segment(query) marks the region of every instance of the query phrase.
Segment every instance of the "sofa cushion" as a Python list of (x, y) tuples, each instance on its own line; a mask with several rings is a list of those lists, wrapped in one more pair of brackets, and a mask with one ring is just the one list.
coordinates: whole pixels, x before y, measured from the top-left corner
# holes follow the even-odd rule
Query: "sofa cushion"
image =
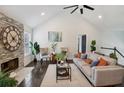
[(102, 58), (100, 58), (99, 63), (98, 62), (97, 66), (106, 66), (107, 65), (107, 61)]
[(83, 66), (88, 65), (90, 64), (86, 63), (83, 59), (81, 62), (82, 67)]
[(92, 62), (92, 60), (88, 58), (83, 60), (86, 62), (84, 63), (91, 64)]
[(75, 64), (79, 64), (81, 66), (88, 65), (90, 64), (85, 63), (85, 61), (79, 58), (73, 58), (73, 61)]
[(94, 61), (98, 60), (99, 55), (94, 53), (88, 53), (87, 55), (89, 56), (87, 57)]
[(84, 71), (84, 75), (85, 74), (89, 77), (91, 77), (91, 70), (92, 70), (90, 66), (91, 65), (86, 65), (88, 66), (83, 66), (82, 69)]

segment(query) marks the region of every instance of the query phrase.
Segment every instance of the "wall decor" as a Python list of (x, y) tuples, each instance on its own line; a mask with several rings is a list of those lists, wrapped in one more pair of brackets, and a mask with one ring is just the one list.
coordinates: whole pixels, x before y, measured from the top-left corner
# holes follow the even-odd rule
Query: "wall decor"
[(2, 35), (2, 39), (4, 40), (2, 40), (4, 45), (6, 49), (10, 51), (14, 51), (18, 49), (21, 43), (21, 34), (18, 28), (14, 26), (11, 25), (6, 27), (5, 26), (4, 31)]
[(48, 31), (48, 41), (51, 42), (62, 42), (62, 32), (54, 32), (50, 31), (49, 33)]

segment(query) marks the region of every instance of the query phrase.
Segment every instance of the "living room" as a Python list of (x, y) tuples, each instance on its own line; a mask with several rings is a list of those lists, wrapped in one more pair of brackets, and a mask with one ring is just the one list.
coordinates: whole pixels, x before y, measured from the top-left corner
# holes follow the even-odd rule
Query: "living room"
[[(16, 5), (10, 6), (5, 5), (0, 7), (1, 13), (0, 12), (1, 18), (1, 41), (0, 45), (1, 50), (0, 52), (1, 54), (0, 59), (1, 57), (0, 63), (1, 65), (5, 62), (11, 61), (18, 65), (13, 69), (18, 68), (10, 75), (15, 78), (18, 82), (17, 86), (26, 87), (24, 86), (30, 87), (35, 86), (33, 87), (45, 87), (43, 86), (50, 87), (48, 86), (54, 87), (58, 86), (63, 87), (69, 86), (78, 87), (93, 87), (92, 83), (87, 78), (79, 69), (76, 64), (72, 63), (76, 53), (84, 51), (87, 55), (91, 50), (91, 43), (94, 39), (96, 44), (96, 49), (95, 50), (98, 54), (108, 56), (116, 51), (116, 55), (118, 59), (116, 64), (117, 64), (121, 67), (117, 68), (115, 72), (121, 71), (119, 74), (112, 73), (112, 75), (117, 75), (115, 79), (115, 84), (111, 85), (112, 86), (123, 86), (124, 83), (121, 81), (123, 77), (123, 69), (124, 61), (123, 57), (124, 53), (123, 33), (123, 10), (124, 6), (107, 5), (101, 6), (103, 5), (90, 5), (95, 10), (89, 10), (83, 5), (79, 5), (77, 10), (71, 14), (70, 13), (76, 8), (74, 7), (67, 9), (63, 9), (65, 6), (66, 8), (71, 5), (40, 5), (30, 6), (26, 5), (20, 6)], [(45, 60), (42, 64), (37, 63), (44, 57), (37, 58), (38, 62), (34, 62), (34, 55), (32, 54), (30, 40), (34, 44), (36, 41), (41, 48), (49, 48), (49, 54), (53, 53), (60, 53), (62, 47), (67, 48), (68, 54), (67, 60), (71, 61), (70, 63), (72, 71), (71, 81), (67, 80), (58, 80), (58, 84), (56, 81), (56, 76), (55, 72), (56, 68), (56, 64), (49, 64), (45, 65)], [(54, 37), (48, 33), (53, 32), (52, 35), (56, 33), (60, 33), (60, 40), (55, 41), (56, 45), (55, 51), (51, 50), (51, 45), (55, 42), (50, 40), (49, 41), (49, 37)], [(82, 48), (82, 43), (80, 43), (79, 38), (84, 35), (86, 36), (85, 41), (85, 48)], [(50, 83), (45, 81), (47, 77), (52, 77), (53, 76), (54, 82), (53, 86), (50, 80)], [(33, 68), (37, 68), (37, 64), (42, 66), (36, 70)], [(37, 73), (37, 70), (45, 70), (41, 75), (42, 71)], [(33, 78), (30, 82), (31, 77), (31, 73), (34, 73)], [(8, 67), (4, 68), (6, 65), (1, 67), (1, 70), (3, 67), (5, 71)], [(80, 11), (80, 8), (83, 9), (83, 15)], [(107, 85), (100, 85), (103, 86), (110, 86), (110, 83)], [(50, 65), (53, 65), (52, 69), (49, 68)], [(40, 79), (36, 78), (40, 75)], [(15, 38), (16, 34), (18, 37)], [(19, 31), (21, 33), (18, 33), (18, 29)], [(44, 69), (41, 68), (45, 66)], [(10, 41), (7, 39), (11, 39)], [(93, 55), (95, 55), (94, 53), (93, 51)], [(74, 79), (78, 79), (74, 81)], [(16, 61), (19, 60), (19, 62)], [(36, 63), (36, 65), (33, 64)], [(109, 78), (108, 77), (103, 78)]]
[[(102, 49), (101, 47), (113, 48), (113, 50), (115, 46), (123, 55), (123, 44), (121, 48), (121, 46), (119, 46), (123, 43), (121, 43), (119, 38), (124, 37), (120, 35), (124, 34), (123, 33), (120, 28), (123, 28), (119, 26), (121, 26), (121, 24), (120, 22), (123, 21), (115, 18), (119, 15), (120, 15), (119, 12), (121, 12), (122, 6), (92, 6), (96, 9), (94, 11), (86, 10), (84, 8), (84, 14), (82, 15), (78, 12), (71, 14), (69, 14), (71, 9), (69, 11), (68, 9), (63, 11), (63, 9), (60, 14), (56, 15), (55, 17), (41, 25), (39, 25), (33, 30), (35, 31), (33, 39), (36, 41), (39, 41), (40, 46), (43, 47), (49, 47), (51, 43), (49, 42), (48, 37), (48, 33), (49, 31), (62, 32), (62, 42), (57, 42), (57, 48), (59, 52), (61, 47), (67, 47), (69, 50), (68, 59), (72, 60), (74, 58), (74, 54), (77, 53), (79, 47), (78, 46), (79, 40), (78, 42), (78, 37), (81, 35), (86, 35), (86, 51), (88, 52), (90, 51), (91, 41), (94, 40), (96, 41), (96, 51), (102, 54), (109, 56), (110, 53), (115, 52), (112, 50)], [(119, 54), (117, 52), (118, 58), (118, 64), (123, 65), (123, 57)], [(38, 37), (42, 36), (43, 38), (41, 39)], [(52, 85), (55, 86), (59, 86), (59, 84), (57, 85)], [(118, 26), (117, 25), (118, 22), (120, 25)], [(107, 13), (102, 13), (104, 12), (103, 11), (106, 12)], [(113, 80), (111, 77), (110, 79)], [(66, 83), (65, 87), (67, 85)], [(107, 79), (106, 81), (108, 82)], [(62, 7), (64, 7), (63, 5)], [(116, 9), (116, 13), (115, 11)], [(120, 16), (119, 18), (121, 18)], [(114, 73), (113, 71), (112, 73)], [(107, 77), (109, 78), (109, 76)], [(48, 86), (50, 86), (49, 84)], [(118, 11), (118, 14), (117, 12)], [(106, 15), (107, 14), (107, 17)]]

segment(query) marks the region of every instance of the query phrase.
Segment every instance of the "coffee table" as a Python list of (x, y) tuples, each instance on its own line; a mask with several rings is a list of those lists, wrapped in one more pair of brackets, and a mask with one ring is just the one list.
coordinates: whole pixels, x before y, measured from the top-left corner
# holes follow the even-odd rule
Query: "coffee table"
[(56, 64), (56, 82), (59, 80), (65, 80), (70, 79), (71, 82), (71, 68), (69, 64), (67, 63), (63, 63), (65, 64)]

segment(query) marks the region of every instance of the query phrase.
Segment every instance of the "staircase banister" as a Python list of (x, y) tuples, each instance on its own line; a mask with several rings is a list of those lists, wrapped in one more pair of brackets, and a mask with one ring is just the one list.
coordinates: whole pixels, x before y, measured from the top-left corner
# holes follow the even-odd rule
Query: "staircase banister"
[(101, 49), (105, 49), (117, 51), (115, 52), (119, 53), (124, 59), (124, 56), (116, 47), (112, 48), (101, 47)]
[(124, 56), (119, 50), (115, 49), (116, 53), (117, 51), (124, 59)]

